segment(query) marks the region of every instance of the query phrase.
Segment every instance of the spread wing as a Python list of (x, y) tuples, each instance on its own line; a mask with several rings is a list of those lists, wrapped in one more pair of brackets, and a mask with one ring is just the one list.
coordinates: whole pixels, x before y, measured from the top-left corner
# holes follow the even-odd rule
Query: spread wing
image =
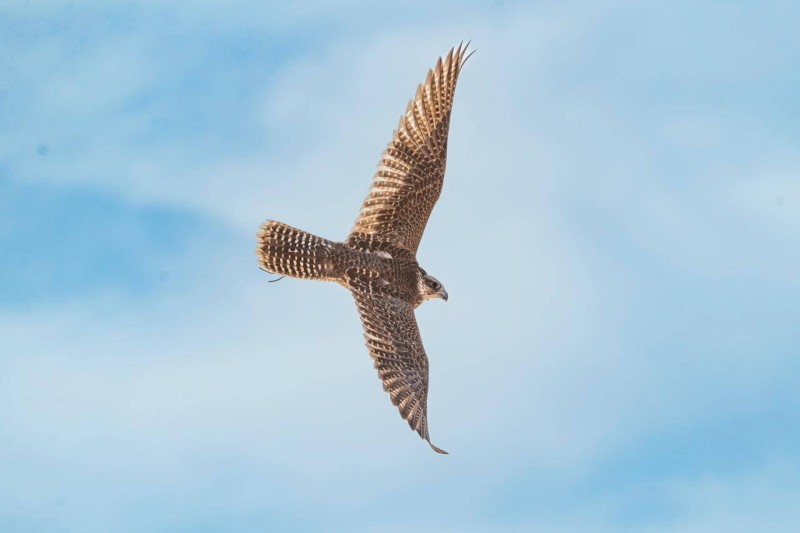
[(393, 404), (397, 406), (403, 419), (407, 420), (411, 428), (427, 441), (437, 453), (447, 453), (430, 443), (427, 421), (428, 361), (421, 339), (413, 308), (409, 303), (394, 297), (374, 294), (364, 294), (353, 291), (363, 326), (366, 343), (378, 374), (382, 381), (384, 390), (389, 393)]
[(364, 202), (348, 240), (363, 240), (364, 235), (373, 235), (380, 240), (402, 247), (415, 253), (432, 210), (441, 192), (445, 171), (448, 133), (455, 88), (459, 72), (470, 55), (466, 54), (467, 46), (451, 49), (444, 61), (440, 57), (434, 69), (429, 70), (425, 83), (418, 86), (415, 98), (409, 102), (407, 110), (394, 133), (392, 140), (384, 151), (368, 195)]

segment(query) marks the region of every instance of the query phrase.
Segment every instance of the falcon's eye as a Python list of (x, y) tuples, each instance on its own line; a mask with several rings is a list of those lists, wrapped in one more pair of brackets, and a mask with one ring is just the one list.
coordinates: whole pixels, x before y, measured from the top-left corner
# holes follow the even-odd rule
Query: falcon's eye
[(441, 286), (440, 285), (439, 283), (435, 281), (431, 281), (430, 283), (430, 287), (434, 290), (439, 290)]

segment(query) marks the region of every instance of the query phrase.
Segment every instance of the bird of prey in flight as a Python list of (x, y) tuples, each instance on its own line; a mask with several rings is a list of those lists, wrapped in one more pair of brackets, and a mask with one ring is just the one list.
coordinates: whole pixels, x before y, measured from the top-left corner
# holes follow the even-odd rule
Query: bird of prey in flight
[(447, 453), (431, 443), (427, 424), (428, 361), (413, 310), (428, 298), (449, 299), (442, 283), (419, 266), (416, 254), (424, 229), (441, 191), (445, 172), (449, 124), (458, 75), (469, 57), (466, 46), (459, 45), (438, 61), (410, 102), (380, 160), (369, 191), (351, 232), (344, 242), (334, 242), (270, 219), (263, 224), (258, 235), (257, 255), (262, 269), (283, 276), (336, 282), (349, 289), (354, 297), (364, 330), (365, 341), (384, 388), (404, 419), (436, 452)]

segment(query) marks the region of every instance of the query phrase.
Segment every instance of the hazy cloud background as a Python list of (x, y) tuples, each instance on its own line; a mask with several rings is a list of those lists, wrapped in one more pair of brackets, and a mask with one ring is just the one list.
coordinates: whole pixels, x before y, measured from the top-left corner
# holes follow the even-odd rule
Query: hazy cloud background
[[(799, 9), (794, 2), (600, 2), (348, 3), (194, 2), (191, 7), (159, 2), (6, 2), (0, 8), (0, 486), (0, 528), (4, 531), (402, 531), (793, 531), (800, 520), (800, 359), (800, 126)], [(431, 454), (398, 417), (374, 375), (351, 298), (339, 287), (290, 280), (268, 285), (254, 258), (255, 231), (264, 218), (275, 218), (333, 239), (347, 234), (396, 120), (434, 59), (465, 38), (478, 50), (463, 72), (456, 99), (445, 188), (420, 250), (420, 262), (445, 283), (452, 300), (426, 304), (417, 312), (431, 362), (430, 434), (451, 456)]]

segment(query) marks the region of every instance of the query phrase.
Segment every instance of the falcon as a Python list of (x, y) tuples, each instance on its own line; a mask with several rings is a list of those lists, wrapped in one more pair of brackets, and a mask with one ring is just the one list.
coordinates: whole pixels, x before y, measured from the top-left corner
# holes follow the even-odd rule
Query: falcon
[(429, 217), (442, 189), (445, 172), (449, 124), (458, 75), (469, 57), (466, 44), (453, 49), (430, 70), (424, 83), (419, 85), (380, 160), (369, 191), (352, 230), (343, 243), (322, 238), (280, 222), (269, 220), (262, 225), (258, 237), (257, 256), (262, 270), (282, 276), (337, 282), (351, 291), (361, 318), (366, 344), (384, 389), (410, 427), (438, 453), (448, 453), (431, 443), (428, 429), (427, 406), (429, 366), (414, 313), (415, 309), (427, 299), (440, 298), (447, 301), (448, 295), (442, 283), (419, 266), (416, 253)]

